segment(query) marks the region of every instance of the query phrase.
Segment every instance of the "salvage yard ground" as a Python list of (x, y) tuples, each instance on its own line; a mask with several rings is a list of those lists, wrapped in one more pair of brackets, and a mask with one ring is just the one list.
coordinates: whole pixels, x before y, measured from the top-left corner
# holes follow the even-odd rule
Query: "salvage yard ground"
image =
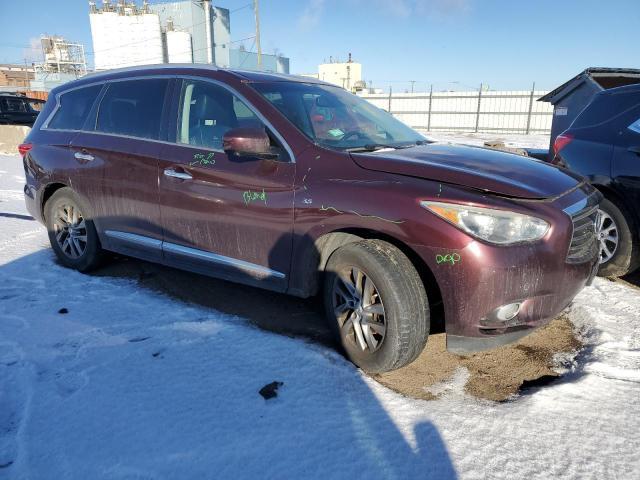
[[(22, 197), (23, 175), (19, 156), (0, 156), (0, 479), (79, 479), (266, 478), (577, 478), (638, 478), (640, 466), (640, 293), (637, 277), (622, 281), (596, 280), (557, 321), (516, 345), (465, 359), (444, 352), (444, 334), (434, 335), (419, 361), (397, 372), (370, 379), (336, 352), (317, 303), (232, 284), (129, 259), (119, 259), (88, 276), (58, 266), (49, 247), (45, 230), (27, 215)], [(548, 136), (503, 137), (519, 146), (547, 147)], [(272, 381), (283, 382), (277, 397), (266, 401), (257, 392)], [(481, 144), (484, 137), (441, 134), (435, 138)]]

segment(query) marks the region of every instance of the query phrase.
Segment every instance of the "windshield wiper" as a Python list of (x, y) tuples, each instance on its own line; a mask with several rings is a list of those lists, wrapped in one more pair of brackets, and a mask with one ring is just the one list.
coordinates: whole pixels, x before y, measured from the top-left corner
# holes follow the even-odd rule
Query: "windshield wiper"
[(346, 152), (350, 152), (354, 153), (361, 152), (373, 152), (379, 150), (388, 148), (393, 149), (401, 149), (410, 148), (415, 146), (430, 143), (426, 140), (419, 140), (409, 144), (402, 144), (398, 145), (386, 144), (374, 143), (376, 144), (366, 144), (362, 146), (354, 147), (345, 149)]
[(345, 151), (350, 152), (373, 152), (377, 150), (388, 148), (394, 149), (403, 148), (401, 147), (392, 145), (382, 144), (366, 144), (366, 145), (355, 147), (350, 148), (346, 148)]

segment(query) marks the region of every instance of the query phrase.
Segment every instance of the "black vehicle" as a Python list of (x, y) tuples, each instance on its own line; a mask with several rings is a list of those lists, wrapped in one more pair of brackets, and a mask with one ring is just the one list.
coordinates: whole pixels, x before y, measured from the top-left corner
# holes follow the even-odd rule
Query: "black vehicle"
[(35, 99), (11, 93), (0, 93), (0, 125), (21, 125), (32, 126), (39, 114), (40, 106), (45, 103), (43, 100)]
[(584, 109), (567, 130), (557, 137), (553, 145), (554, 155), (552, 163), (563, 166), (583, 175), (606, 197), (600, 204), (601, 216), (597, 227), (601, 250), (599, 276), (622, 276), (640, 267), (640, 85), (636, 84), (603, 91), (595, 95), (591, 103)]

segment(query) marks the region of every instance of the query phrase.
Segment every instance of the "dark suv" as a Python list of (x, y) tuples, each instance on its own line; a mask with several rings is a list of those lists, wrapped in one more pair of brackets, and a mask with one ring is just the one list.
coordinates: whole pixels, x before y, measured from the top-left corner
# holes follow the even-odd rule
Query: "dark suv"
[(56, 88), (22, 147), (27, 183), (24, 189), (29, 212), (47, 226), (52, 246), (63, 264), (85, 272), (96, 266), (106, 250), (305, 298), (322, 292), (329, 321), (351, 360), (371, 373), (400, 368), (420, 355), (430, 330), (430, 312), (443, 310), (449, 350), (465, 354), (514, 341), (556, 316), (591, 279), (597, 265), (596, 217), (600, 194), (578, 175), (525, 157), (478, 148), (434, 144), (378, 108), (340, 88), (307, 78), (216, 69), (208, 66), (172, 65), (120, 70), (93, 75)]
[(24, 96), (8, 93), (0, 92), (0, 124), (9, 125), (17, 125), (32, 126), (40, 112), (40, 108), (44, 101), (38, 99), (28, 98)]
[(640, 267), (640, 86), (636, 84), (602, 91), (596, 95), (592, 101), (580, 114), (563, 134), (559, 135), (554, 143), (554, 157), (552, 162), (584, 175), (605, 197), (601, 203), (601, 220), (598, 226), (598, 235), (600, 243), (600, 264), (599, 274), (603, 276), (622, 276)]

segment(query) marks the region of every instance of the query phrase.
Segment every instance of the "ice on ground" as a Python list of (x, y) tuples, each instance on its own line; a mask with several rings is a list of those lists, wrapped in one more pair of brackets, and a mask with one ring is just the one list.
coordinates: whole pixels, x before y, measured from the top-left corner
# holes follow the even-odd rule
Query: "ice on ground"
[[(502, 404), (478, 400), (464, 394), (464, 370), (457, 373), (440, 391), (440, 399), (428, 402), (404, 398), (366, 377), (334, 351), (318, 344), (260, 331), (239, 318), (184, 303), (142, 287), (134, 281), (85, 275), (58, 266), (48, 245), (45, 229), (28, 218), (22, 199), (15, 195), (14, 176), (22, 173), (18, 156), (0, 156), (0, 222), (0, 479), (350, 478), (393, 479), (418, 478), (448, 479), (638, 478), (640, 467), (640, 380), (638, 376), (640, 341), (640, 289), (599, 279), (577, 297), (568, 314), (589, 344), (563, 379)], [(276, 399), (264, 400), (257, 391), (272, 381), (283, 381)]]

